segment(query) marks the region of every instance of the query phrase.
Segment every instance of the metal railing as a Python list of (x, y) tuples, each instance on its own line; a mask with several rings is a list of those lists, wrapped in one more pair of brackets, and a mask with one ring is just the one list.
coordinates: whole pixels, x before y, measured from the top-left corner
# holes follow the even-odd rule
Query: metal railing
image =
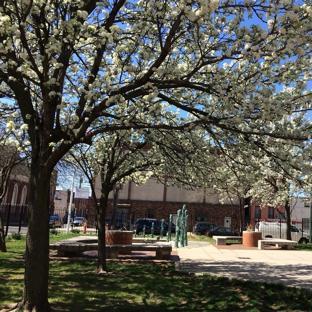
[(18, 233), (20, 233), (22, 225), (23, 226), (27, 226), (27, 212), (28, 206), (26, 205), (19, 205), (4, 204), (0, 205), (0, 212), (4, 226), (5, 230), (5, 236), (7, 236), (8, 232), (9, 226), (17, 226), (18, 228)]
[[(278, 219), (274, 221), (263, 221), (257, 220), (255, 227), (257, 231), (261, 231), (264, 238), (281, 238), (285, 239), (287, 237), (286, 232), (287, 234), (287, 227), (286, 223), (284, 219)], [(299, 239), (309, 240), (309, 235), (310, 231), (309, 226), (309, 218), (304, 218), (299, 222), (291, 221), (291, 236), (293, 240), (301, 240)]]

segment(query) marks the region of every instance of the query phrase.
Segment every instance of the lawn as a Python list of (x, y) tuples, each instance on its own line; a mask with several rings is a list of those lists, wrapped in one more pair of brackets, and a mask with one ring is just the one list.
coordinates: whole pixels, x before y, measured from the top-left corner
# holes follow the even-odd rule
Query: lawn
[(207, 242), (211, 244), (215, 244), (215, 240), (213, 238), (206, 235), (198, 235), (191, 233), (189, 233), (188, 236), (188, 240), (193, 241), (198, 241)]
[[(98, 276), (95, 272), (95, 262), (89, 261), (74, 262), (70, 261), (51, 261), (50, 272), (50, 301), (54, 311), (206, 311), (312, 311), (312, 293), (305, 290), (281, 286), (239, 281), (213, 277), (207, 275), (201, 276), (188, 275), (175, 272), (173, 265), (167, 264), (109, 263), (110, 274)], [(0, 253), (0, 307), (8, 303), (17, 302), (21, 296), (23, 275), (23, 263), (22, 256), (25, 240), (10, 240), (8, 244), (8, 253)], [(65, 238), (64, 235), (53, 235), (53, 241)]]
[(312, 251), (312, 244), (310, 243), (306, 244), (298, 244), (295, 248), (299, 250)]

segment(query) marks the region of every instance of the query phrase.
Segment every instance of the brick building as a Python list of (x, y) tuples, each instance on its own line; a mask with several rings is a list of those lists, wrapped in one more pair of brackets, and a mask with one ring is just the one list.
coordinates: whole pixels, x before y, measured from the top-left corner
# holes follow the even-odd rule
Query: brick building
[[(189, 217), (189, 231), (197, 221), (205, 221), (239, 230), (241, 226), (242, 213), (238, 201), (232, 202), (221, 203), (217, 194), (211, 190), (204, 189), (190, 190), (174, 186), (166, 186), (151, 178), (143, 185), (138, 186), (132, 182), (126, 183), (118, 192), (118, 200), (114, 205), (113, 192), (109, 193), (109, 198), (106, 223), (111, 224), (113, 216), (113, 206), (115, 206), (115, 224), (119, 227), (125, 226), (129, 228), (138, 218), (155, 218), (168, 220), (170, 214), (176, 215), (178, 209), (182, 208), (183, 204), (187, 205)], [(96, 221), (96, 212), (94, 203), (92, 198), (74, 198), (72, 209), (76, 216), (86, 216), (89, 226), (95, 225)], [(70, 194), (69, 191), (61, 191), (57, 190), (55, 198), (55, 208), (54, 213), (58, 214), (63, 218), (68, 208), (69, 198)], [(99, 199), (100, 196), (99, 181), (97, 178), (96, 183), (96, 192)]]
[[(250, 205), (250, 222), (253, 227), (258, 220), (271, 222), (278, 221), (285, 222), (286, 219), (284, 206), (280, 205), (276, 207), (268, 205), (260, 205), (254, 202)], [(302, 197), (295, 197), (290, 199), (290, 203), (291, 219), (293, 224), (299, 224), (299, 228), (303, 221), (304, 222), (309, 219), (310, 211), (310, 199)]]
[(27, 207), (29, 199), (29, 170), (25, 164), (22, 163), (13, 168), (8, 183), (6, 192), (4, 197), (1, 203), (0, 210), (1, 215), (3, 219), (4, 225), (23, 225), (27, 223)]
[[(27, 210), (29, 203), (29, 193), (30, 187), (29, 183), (30, 173), (29, 169), (26, 163), (22, 162), (13, 168), (8, 183), (7, 190), (0, 206), (0, 212), (3, 219), (5, 225), (17, 225), (21, 226), (23, 225), (27, 225)], [(55, 171), (52, 175), (50, 186), (50, 210), (53, 210), (53, 201), (56, 184), (57, 175)]]
[[(187, 205), (189, 217), (189, 230), (191, 230), (197, 221), (205, 221), (239, 230), (242, 223), (242, 213), (238, 199), (221, 203), (218, 195), (212, 189), (198, 189), (192, 190), (172, 185), (166, 185), (158, 183), (156, 179), (151, 178), (143, 185), (137, 185), (132, 182), (125, 183), (118, 193), (118, 201), (116, 206), (114, 219), (117, 226), (125, 225), (129, 227), (136, 219), (147, 217), (168, 220), (170, 214), (176, 215), (178, 209), (182, 208), (183, 204)], [(112, 219), (113, 196), (112, 192), (109, 196), (109, 205), (107, 213), (107, 223), (111, 223)], [(98, 197), (100, 194), (99, 179), (96, 179), (96, 191)], [(92, 210), (88, 212), (89, 220), (94, 220), (95, 216)]]

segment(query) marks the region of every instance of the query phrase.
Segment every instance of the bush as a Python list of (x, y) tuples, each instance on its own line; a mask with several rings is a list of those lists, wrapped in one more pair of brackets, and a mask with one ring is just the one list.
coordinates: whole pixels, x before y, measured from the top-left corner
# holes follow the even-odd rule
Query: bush
[(74, 233), (79, 234), (80, 232), (81, 231), (77, 229), (73, 229), (72, 228), (71, 233)]
[(21, 240), (22, 237), (20, 233), (12, 233), (11, 236), (12, 239), (15, 240)]
[(58, 231), (57, 230), (53, 228), (53, 229), (50, 230), (50, 234), (55, 235), (59, 234), (58, 233)]

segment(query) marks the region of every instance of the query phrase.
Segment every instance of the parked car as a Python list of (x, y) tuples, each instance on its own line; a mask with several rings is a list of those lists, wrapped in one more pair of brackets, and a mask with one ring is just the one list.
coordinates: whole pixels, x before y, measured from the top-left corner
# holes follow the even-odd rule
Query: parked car
[(55, 214), (56, 215), (51, 215), (49, 218), (49, 227), (51, 228), (62, 227), (62, 221), (59, 215)]
[(87, 220), (83, 217), (75, 217), (72, 223), (74, 227), (75, 226), (83, 226), (83, 225), (86, 221)]
[[(135, 223), (135, 233), (138, 234), (143, 232), (143, 228), (145, 225), (145, 234), (151, 234), (152, 225), (154, 222), (154, 233), (155, 235), (159, 235), (161, 230), (161, 221), (157, 220), (158, 219), (147, 218), (143, 218), (141, 219), (137, 219)], [(167, 235), (166, 234), (168, 230), (168, 227), (164, 223), (164, 228), (163, 235)]]
[(216, 226), (217, 225), (206, 222), (197, 222), (194, 227), (193, 229), (193, 233), (199, 235), (206, 235), (212, 230), (216, 227)]
[[(287, 237), (286, 230), (287, 232), (287, 227), (286, 223), (261, 221), (256, 224), (255, 229), (257, 231), (262, 232), (262, 237), (265, 238), (279, 238), (286, 239)], [(296, 226), (292, 225), (291, 226), (291, 239), (296, 241), (300, 243), (308, 243), (309, 241), (309, 236), (307, 232), (303, 232), (299, 230)]]
[(208, 231), (207, 235), (210, 237), (215, 236), (238, 236), (238, 233), (237, 233), (230, 228), (229, 228), (222, 226), (218, 226)]

